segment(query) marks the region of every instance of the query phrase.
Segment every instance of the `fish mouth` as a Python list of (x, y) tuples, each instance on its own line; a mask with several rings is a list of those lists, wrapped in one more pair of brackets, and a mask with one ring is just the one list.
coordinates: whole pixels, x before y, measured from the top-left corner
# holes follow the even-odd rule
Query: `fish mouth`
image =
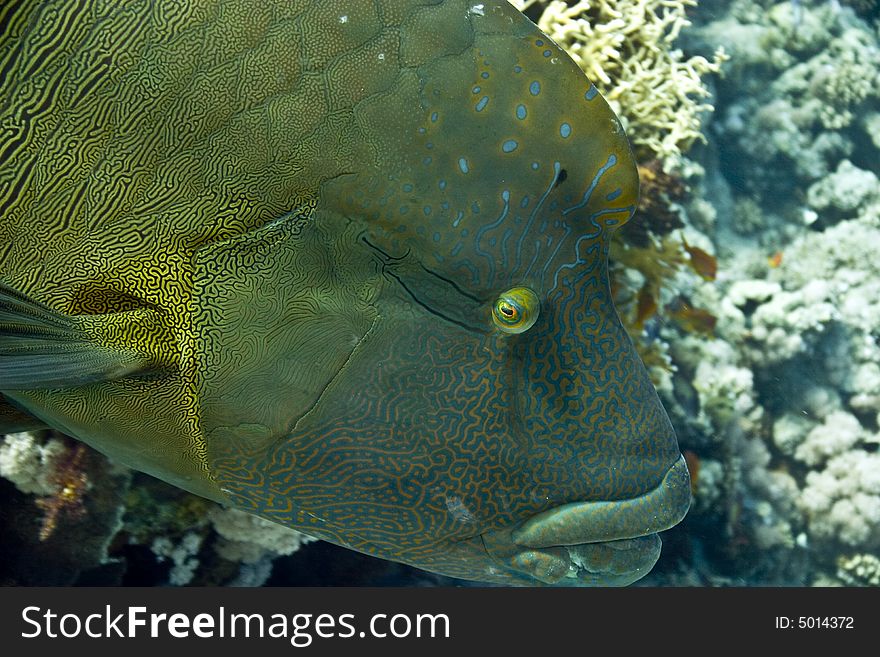
[(691, 501), (690, 479), (684, 458), (679, 456), (657, 486), (639, 497), (612, 501), (573, 502), (539, 513), (515, 528), (500, 530), (482, 535), (484, 547), (495, 563), (525, 583), (570, 586), (625, 586), (641, 578), (649, 572), (659, 558), (661, 542), (657, 533), (676, 525), (686, 514)]

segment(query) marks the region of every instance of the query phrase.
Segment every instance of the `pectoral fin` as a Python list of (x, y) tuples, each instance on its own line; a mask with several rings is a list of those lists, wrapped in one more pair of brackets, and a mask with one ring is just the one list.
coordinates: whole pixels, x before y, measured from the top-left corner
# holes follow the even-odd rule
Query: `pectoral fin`
[(98, 381), (118, 379), (156, 366), (155, 359), (140, 349), (128, 349), (114, 344), (106, 338), (108, 328), (123, 326), (128, 323), (150, 321), (145, 315), (154, 312), (146, 309), (101, 315), (64, 315), (43, 304), (33, 300), (0, 282), (0, 390), (17, 390), (74, 387)]

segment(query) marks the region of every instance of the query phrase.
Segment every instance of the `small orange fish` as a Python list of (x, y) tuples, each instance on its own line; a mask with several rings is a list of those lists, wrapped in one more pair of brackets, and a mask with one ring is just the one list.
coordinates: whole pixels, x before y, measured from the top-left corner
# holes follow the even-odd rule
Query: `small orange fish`
[(684, 331), (712, 335), (717, 322), (717, 318), (707, 310), (694, 307), (685, 300), (680, 297), (675, 301), (666, 306), (666, 310), (669, 317), (675, 321)]
[(636, 314), (634, 326), (637, 330), (642, 330), (644, 326), (644, 322), (655, 314), (657, 310), (657, 304), (656, 295), (652, 292), (650, 284), (646, 282), (640, 289), (637, 297)]
[(689, 263), (693, 270), (705, 280), (715, 280), (717, 272), (717, 259), (712, 255), (697, 247), (690, 246), (682, 234), (682, 241), (684, 248), (690, 256)]
[(777, 268), (781, 265), (783, 257), (783, 253), (781, 251), (777, 251), (772, 255), (767, 258), (769, 268)]

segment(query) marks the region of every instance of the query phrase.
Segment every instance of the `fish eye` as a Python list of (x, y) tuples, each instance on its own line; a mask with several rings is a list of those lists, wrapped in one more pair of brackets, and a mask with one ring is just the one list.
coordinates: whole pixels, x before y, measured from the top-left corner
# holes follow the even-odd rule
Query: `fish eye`
[(537, 294), (527, 287), (514, 287), (501, 294), (493, 304), (492, 317), (495, 326), (504, 333), (513, 334), (521, 333), (532, 327), (539, 316), (540, 304)]

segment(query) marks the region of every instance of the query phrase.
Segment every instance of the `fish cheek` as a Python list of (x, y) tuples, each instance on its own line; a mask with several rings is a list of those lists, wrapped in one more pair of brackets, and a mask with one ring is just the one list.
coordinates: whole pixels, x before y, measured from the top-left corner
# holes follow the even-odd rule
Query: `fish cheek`
[(208, 441), (209, 460), (221, 458), (228, 438), (214, 440), (211, 436), (248, 435), (238, 441), (256, 453), (288, 435), (300, 420), (315, 407), (328, 384), (342, 372), (351, 355), (378, 317), (372, 300), (380, 281), (374, 265), (356, 245), (356, 229), (342, 218), (328, 213), (293, 213), (251, 233), (205, 247), (195, 256), (193, 280), (193, 371), (198, 396), (201, 427)]
[[(376, 300), (377, 317), (305, 414), (301, 414), (285, 433), (261, 433), (251, 420), (228, 427), (213, 420), (215, 441), (209, 446), (213, 471), (231, 502), (242, 508), (340, 544), (379, 556), (429, 568), (445, 559), (440, 543), (468, 540), (493, 527), (513, 522), (505, 500), (523, 487), (515, 448), (501, 438), (503, 415), (495, 412), (493, 374), (480, 359), (479, 340), (470, 332), (453, 324), (445, 324), (389, 286)], [(211, 412), (221, 412), (222, 398), (216, 397)]]

